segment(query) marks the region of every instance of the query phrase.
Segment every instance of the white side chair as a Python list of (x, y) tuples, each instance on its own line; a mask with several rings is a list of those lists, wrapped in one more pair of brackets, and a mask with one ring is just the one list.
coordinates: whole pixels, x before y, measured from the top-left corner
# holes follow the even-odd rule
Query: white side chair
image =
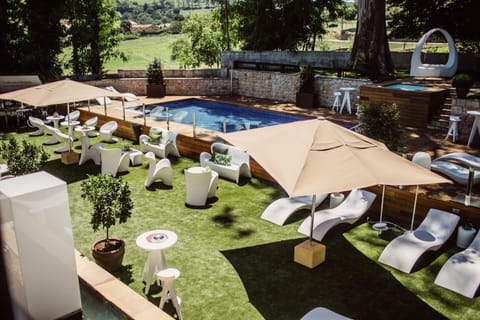
[[(149, 135), (140, 135), (139, 140), (140, 148), (142, 152), (153, 152), (157, 157), (162, 158), (166, 158), (171, 154), (176, 157), (180, 156), (176, 143), (177, 134), (175, 132), (165, 129), (156, 127), (152, 127), (150, 130)], [(154, 140), (159, 139), (159, 142)]]
[(43, 142), (43, 145), (51, 145), (58, 144), (59, 142), (55, 136), (53, 134), (54, 130), (58, 130), (59, 129), (55, 128), (52, 126), (45, 124), (44, 127), (44, 132), (52, 136), (52, 138), (48, 140)]
[(81, 136), (79, 139), (81, 143), (81, 148), (82, 146), (81, 153), (79, 162), (79, 166), (85, 163), (86, 161), (91, 160), (97, 165), (101, 165), (101, 152), (102, 144), (98, 142), (93, 145), (90, 144), (90, 139), (86, 136)]
[(29, 126), (32, 127), (37, 128), (37, 130), (29, 133), (29, 136), (40, 136), (44, 134), (44, 125), (45, 125), (42, 119), (36, 117), (30, 116), (29, 115), (28, 122)]
[(120, 172), (124, 172), (128, 171), (130, 159), (128, 153), (122, 154), (121, 149), (117, 148), (105, 148), (101, 147), (101, 174), (111, 174), (115, 176)]
[(429, 170), (431, 169), (431, 157), (428, 153), (424, 152), (416, 152), (412, 158), (412, 162)]
[(448, 140), (449, 137), (452, 136), (452, 140), (454, 144), (455, 143), (458, 136), (458, 124), (461, 120), (462, 119), (458, 116), (451, 115), (449, 118), (449, 120), (450, 124), (449, 129), (445, 138), (445, 140)]
[(80, 111), (78, 110), (76, 110), (71, 112), (65, 117), (64, 121), (78, 121), (78, 120), (80, 116)]
[[(85, 121), (84, 124), (86, 126), (92, 127), (96, 127), (98, 123), (98, 116), (95, 116)], [(98, 133), (91, 131), (87, 133), (89, 137), (94, 137), (98, 136)]]
[(208, 198), (215, 196), (217, 187), (218, 179), (218, 174), (217, 172), (200, 167), (193, 167), (184, 170), (186, 182), (186, 204), (193, 206), (205, 206)]
[(116, 130), (118, 127), (118, 123), (115, 121), (110, 121), (103, 124), (100, 128), (99, 133), (102, 141), (105, 142), (116, 142), (116, 139), (113, 138), (113, 134)]
[(70, 151), (73, 144), (73, 139), (69, 135), (62, 132), (58, 129), (53, 128), (52, 133), (53, 137), (58, 141), (63, 143), (63, 145), (55, 150), (53, 151), (56, 153), (61, 153), (65, 152)]
[(175, 308), (177, 315), (178, 319), (182, 320), (181, 308), (180, 307), (181, 301), (180, 297), (177, 296), (174, 284), (174, 281), (179, 278), (180, 274), (179, 270), (175, 268), (166, 268), (156, 273), (157, 278), (161, 283), (162, 289), (162, 293), (159, 305), (159, 309), (163, 309), (165, 302), (170, 300)]
[(173, 182), (173, 172), (170, 161), (168, 158), (162, 159), (157, 162), (155, 156), (154, 152), (146, 152), (145, 156), (149, 165), (149, 168), (145, 182), (145, 187), (149, 187), (154, 181), (162, 180), (163, 184), (170, 186), (172, 186)]

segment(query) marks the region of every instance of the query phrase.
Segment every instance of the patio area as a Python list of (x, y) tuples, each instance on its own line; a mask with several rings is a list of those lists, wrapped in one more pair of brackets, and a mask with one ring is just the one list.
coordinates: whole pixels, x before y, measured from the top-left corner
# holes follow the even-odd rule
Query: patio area
[[(405, 319), (414, 315), (423, 319), (475, 319), (480, 309), (477, 299), (468, 299), (433, 284), (436, 275), (447, 258), (459, 250), (455, 245), (454, 237), (438, 252), (427, 257), (419, 270), (411, 274), (404, 274), (377, 262), (382, 249), (400, 232), (394, 229), (380, 234), (371, 228), (366, 219), (378, 220), (378, 212), (373, 208), (355, 225), (340, 225), (331, 230), (322, 242), (327, 246), (326, 261), (313, 270), (293, 262), (293, 248), (306, 238), (296, 230), (307, 212), (303, 212), (290, 223), (281, 227), (259, 219), (263, 209), (274, 200), (286, 194), (272, 182), (254, 178), (238, 184), (220, 178), (216, 197), (203, 209), (194, 209), (186, 206), (184, 169), (198, 165), (198, 159), (171, 158), (174, 172), (173, 189), (165, 189), (160, 185), (147, 189), (143, 185), (148, 169), (144, 160), (141, 166), (130, 167), (128, 173), (121, 175), (131, 186), (135, 207), (132, 217), (127, 223), (112, 228), (112, 234), (127, 241), (127, 249), (122, 268), (113, 275), (157, 306), (160, 300), (160, 288), (153, 284), (149, 295), (144, 294), (145, 285), (141, 280), (146, 253), (135, 245), (135, 239), (145, 231), (157, 229), (173, 230), (178, 236), (178, 242), (165, 252), (169, 266), (181, 270), (181, 276), (175, 283), (178, 295), (182, 297), (182, 312), (185, 319), (297, 319), (314, 307), (321, 306), (355, 319)], [(73, 231), (76, 249), (91, 259), (90, 244), (102, 235), (92, 232), (89, 224), (90, 208), (80, 196), (80, 182), (89, 174), (98, 174), (100, 168), (91, 162), (81, 165), (63, 165), (53, 151), (57, 146), (46, 146), (51, 156), (45, 170), (68, 182)], [(480, 157), (478, 140), (470, 147), (444, 140), (446, 132), (404, 128), (404, 144), (400, 151), (411, 158), (416, 151), (428, 151), (433, 157), (451, 152), (467, 152)], [(293, 105), (240, 97), (217, 97), (219, 101), (314, 117), (321, 116), (336, 122), (356, 124), (355, 116), (340, 115), (325, 108), (301, 109)], [(447, 199), (465, 190), (454, 185), (424, 186), (421, 192)], [(122, 103), (118, 102), (106, 108), (108, 116), (123, 119)], [(170, 129), (192, 138), (192, 127), (170, 122)], [(125, 120), (144, 125), (144, 118), (135, 118), (135, 114), (126, 112)], [(212, 132), (197, 131), (197, 135), (209, 142), (216, 138)], [(185, 98), (176, 96), (159, 100), (141, 99), (138, 104)], [(146, 118), (145, 125), (165, 127), (165, 123)], [(103, 115), (104, 106), (90, 106), (90, 112)], [(20, 136), (41, 143), (45, 138)], [(173, 315), (174, 309), (168, 305), (164, 310)], [(118, 143), (106, 146), (121, 147), (121, 139)], [(480, 190), (476, 186), (473, 193), (479, 196)], [(79, 143), (74, 142), (77, 153)]]

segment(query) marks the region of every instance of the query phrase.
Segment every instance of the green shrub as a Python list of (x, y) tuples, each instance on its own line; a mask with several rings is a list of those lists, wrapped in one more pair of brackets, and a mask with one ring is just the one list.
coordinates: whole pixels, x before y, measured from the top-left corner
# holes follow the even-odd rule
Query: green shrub
[(11, 174), (17, 176), (32, 173), (40, 170), (40, 169), (48, 159), (48, 155), (43, 146), (40, 146), (25, 140), (20, 143), (16, 140), (14, 136), (9, 136), (8, 140), (0, 143), (0, 156), (6, 163)]
[(151, 84), (164, 84), (164, 80), (162, 67), (160, 59), (156, 58), (154, 58), (153, 62), (148, 65), (147, 72), (148, 83)]
[(386, 104), (373, 104), (361, 103), (359, 107), (358, 117), (362, 134), (384, 143), (390, 150), (394, 151), (398, 150), (401, 132), (399, 122), (399, 112), (397, 107), (394, 103), (390, 105)]
[(468, 74), (464, 73), (457, 73), (452, 79), (452, 86), (455, 87), (466, 87), (470, 88), (473, 85), (474, 81), (472, 76)]

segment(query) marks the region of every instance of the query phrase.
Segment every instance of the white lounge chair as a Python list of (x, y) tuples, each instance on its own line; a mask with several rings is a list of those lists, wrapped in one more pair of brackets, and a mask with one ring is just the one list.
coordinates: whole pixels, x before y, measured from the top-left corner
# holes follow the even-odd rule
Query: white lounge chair
[(115, 121), (109, 121), (104, 124), (100, 127), (99, 132), (101, 139), (104, 142), (116, 142), (116, 139), (113, 138), (113, 133), (115, 132), (118, 127), (118, 123)]
[(475, 156), (471, 154), (458, 152), (456, 153), (449, 153), (439, 157), (434, 160), (437, 161), (456, 161), (464, 164), (469, 167), (476, 168), (474, 169), (480, 170), (480, 157)]
[(426, 251), (436, 251), (445, 243), (455, 230), (459, 220), (459, 216), (442, 210), (434, 209), (430, 209), (422, 222), (415, 231), (408, 231), (394, 239), (385, 247), (379, 258), (379, 262), (388, 265), (405, 273), (410, 273), (418, 260)]
[(121, 149), (117, 148), (112, 148), (110, 149), (101, 147), (101, 174), (111, 174), (115, 176), (120, 172), (124, 172), (128, 171), (130, 161), (129, 154), (127, 153), (122, 154)]
[(351, 318), (346, 317), (337, 313), (326, 308), (320, 307), (316, 307), (304, 315), (300, 320), (351, 320)]
[[(303, 210), (310, 210), (312, 205), (312, 196), (301, 196), (297, 197), (284, 197), (276, 200), (271, 203), (266, 207), (261, 216), (262, 219), (266, 220), (278, 225), (284, 225), (288, 218), (296, 212)], [(317, 207), (324, 201), (328, 194), (326, 192), (321, 194), (317, 194), (315, 200), (315, 207)]]
[(176, 143), (177, 134), (175, 132), (165, 129), (156, 127), (152, 127), (150, 130), (149, 135), (140, 135), (139, 140), (140, 148), (142, 152), (153, 152), (157, 157), (162, 158), (166, 158), (171, 154), (176, 157), (180, 156)]
[(112, 104), (112, 100), (108, 97), (107, 96), (103, 97), (98, 97), (94, 99), (96, 100), (98, 104), (103, 106), (104, 105)]
[(29, 115), (28, 122), (29, 126), (32, 127), (37, 128), (37, 130), (29, 133), (29, 136), (40, 136), (44, 134), (44, 125), (45, 125), (42, 119), (36, 117), (30, 116)]
[(194, 168), (185, 169), (184, 171), (186, 183), (186, 204), (194, 206), (205, 206), (208, 198), (214, 197), (216, 193), (218, 180), (218, 173), (204, 168), (198, 167), (192, 167)]
[(453, 291), (467, 297), (472, 298), (475, 296), (480, 284), (480, 233), (479, 231), (469, 246), (464, 250), (455, 254), (448, 259), (442, 267), (434, 282), (435, 284)]
[(81, 153), (80, 157), (79, 164), (80, 165), (84, 164), (86, 161), (91, 160), (97, 165), (101, 165), (101, 152), (102, 144), (98, 142), (93, 145), (90, 144), (90, 139), (86, 136), (82, 136), (78, 139), (81, 143)]
[(155, 156), (154, 152), (146, 152), (145, 156), (149, 165), (149, 168), (145, 182), (145, 187), (149, 187), (154, 181), (162, 180), (163, 184), (170, 186), (172, 186), (173, 180), (173, 172), (170, 161), (168, 158), (162, 159), (157, 162)]
[[(469, 173), (469, 169), (465, 167), (455, 163), (447, 161), (433, 160), (431, 166), (431, 170), (442, 174), (448, 177), (453, 180), (458, 184), (467, 185)], [(480, 171), (476, 170), (474, 174), (473, 184), (478, 184), (480, 181)]]
[(106, 86), (105, 89), (114, 93), (120, 95), (120, 100), (122, 100), (122, 99), (128, 102), (132, 102), (137, 100), (138, 99), (136, 95), (132, 93), (121, 93), (112, 86)]
[[(321, 241), (327, 232), (333, 227), (341, 223), (348, 223), (353, 224), (364, 214), (365, 214), (372, 204), (376, 197), (375, 193), (360, 189), (356, 189), (351, 191), (344, 201), (335, 208), (321, 210), (314, 212), (313, 238), (318, 241)], [(297, 231), (306, 235), (310, 235), (311, 215), (302, 222)]]

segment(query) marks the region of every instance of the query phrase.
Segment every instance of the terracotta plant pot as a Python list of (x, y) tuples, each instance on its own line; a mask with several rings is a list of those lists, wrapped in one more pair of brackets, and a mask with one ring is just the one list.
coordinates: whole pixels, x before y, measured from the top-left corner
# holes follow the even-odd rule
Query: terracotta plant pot
[(108, 249), (105, 248), (106, 242), (106, 238), (95, 242), (92, 246), (92, 255), (94, 258), (96, 263), (102, 267), (106, 270), (110, 272), (119, 269), (122, 265), (123, 258), (125, 251), (125, 243), (123, 240), (115, 238), (109, 238), (110, 244)]

